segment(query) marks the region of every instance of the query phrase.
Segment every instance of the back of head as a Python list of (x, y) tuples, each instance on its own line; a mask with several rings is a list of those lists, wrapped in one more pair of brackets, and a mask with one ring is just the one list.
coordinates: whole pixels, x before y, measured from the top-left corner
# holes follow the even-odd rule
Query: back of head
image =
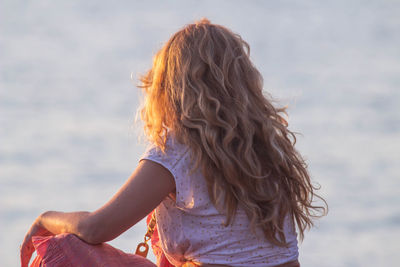
[(312, 199), (315, 194), (304, 161), (298, 152), (294, 149), (295, 135), (287, 129), (287, 123), (280, 114), (283, 110), (275, 108), (262, 92), (263, 88), (262, 77), (251, 61), (249, 55), (249, 45), (238, 35), (223, 26), (213, 24), (204, 19), (196, 23), (188, 25), (173, 35), (170, 39), (155, 56), (152, 69), (142, 79), (142, 86), (146, 93), (145, 105), (141, 112), (146, 132), (152, 141), (164, 150), (167, 132), (171, 131), (178, 140), (192, 148), (193, 154), (194, 168), (200, 168), (207, 182), (210, 196), (215, 205), (227, 215), (227, 224), (231, 223), (239, 204), (249, 216), (253, 228), (261, 227), (269, 241), (278, 245), (285, 245), (283, 230), (283, 221), (287, 214), (296, 222), (302, 238), (304, 230), (312, 225), (313, 210), (323, 208), (313, 206)]

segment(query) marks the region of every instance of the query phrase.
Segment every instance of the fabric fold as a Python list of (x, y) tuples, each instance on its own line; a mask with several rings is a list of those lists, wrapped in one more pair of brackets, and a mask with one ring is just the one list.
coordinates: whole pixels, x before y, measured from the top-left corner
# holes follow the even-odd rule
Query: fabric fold
[(95, 245), (88, 244), (81, 240), (73, 234), (59, 234), (61, 235), (49, 236), (36, 236), (32, 237), (33, 244), (37, 252), (37, 256), (32, 262), (30, 267), (74, 267), (101, 266), (107, 266), (112, 267), (123, 266), (146, 267), (156, 267), (156, 265), (147, 259), (137, 255), (124, 252), (106, 243)]

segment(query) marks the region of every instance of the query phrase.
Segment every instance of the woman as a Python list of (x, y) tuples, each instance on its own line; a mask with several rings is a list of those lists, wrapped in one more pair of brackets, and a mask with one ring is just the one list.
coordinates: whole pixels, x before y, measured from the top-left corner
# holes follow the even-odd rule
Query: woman
[(38, 217), (27, 234), (21, 248), (21, 263), (26, 267), (34, 250), (31, 236), (72, 233), (88, 244), (98, 244), (114, 239), (139, 221), (154, 209), (160, 240), (159, 246), (171, 264), (181, 266), (187, 262), (202, 266), (299, 266), (296, 226), (301, 240), (306, 229), (312, 226), (316, 211), (325, 211), (325, 207), (313, 206), (312, 201), (316, 195), (303, 159), (294, 147), (295, 136), (287, 127), (287, 122), (280, 114), (285, 110), (275, 108), (263, 94), (262, 77), (249, 59), (249, 45), (238, 35), (223, 27), (204, 19), (194, 24), (188, 25), (173, 35), (155, 57), (153, 67), (142, 79), (142, 87), (147, 95), (141, 113), (146, 133), (153, 145), (142, 157), (137, 168), (125, 184), (108, 203), (94, 212), (45, 212)]

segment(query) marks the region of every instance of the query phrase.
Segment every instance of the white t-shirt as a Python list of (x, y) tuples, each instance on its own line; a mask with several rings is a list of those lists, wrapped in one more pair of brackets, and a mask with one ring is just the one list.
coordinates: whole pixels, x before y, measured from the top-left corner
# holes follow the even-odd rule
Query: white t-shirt
[(298, 257), (297, 236), (294, 226), (288, 218), (284, 226), (286, 240), (288, 243), (288, 247), (279, 247), (268, 242), (259, 228), (254, 235), (250, 228), (249, 218), (242, 209), (238, 208), (233, 224), (226, 227), (223, 224), (226, 216), (219, 213), (212, 203), (209, 197), (205, 180), (203, 176), (199, 171), (190, 175), (190, 152), (188, 147), (177, 142), (169, 136), (167, 140), (165, 154), (155, 146), (149, 147), (140, 160), (146, 159), (160, 164), (171, 172), (175, 180), (176, 188), (176, 201), (169, 197), (165, 198), (156, 209), (156, 218), (161, 246), (168, 260), (175, 266), (179, 266), (189, 260), (195, 263), (222, 264), (247, 267), (252, 266), (273, 266), (296, 260)]

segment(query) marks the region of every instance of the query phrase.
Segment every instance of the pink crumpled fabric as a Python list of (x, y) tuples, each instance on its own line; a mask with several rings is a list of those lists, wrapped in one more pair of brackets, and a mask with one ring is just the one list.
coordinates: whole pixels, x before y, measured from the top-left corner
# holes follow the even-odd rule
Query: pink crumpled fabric
[[(63, 234), (52, 236), (33, 236), (32, 241), (37, 253), (37, 255), (29, 267), (77, 267), (100, 266), (107, 266), (111, 267), (122, 266), (149, 267), (174, 267), (167, 259), (160, 245), (157, 226), (155, 226), (151, 241), (153, 252), (157, 260), (157, 266), (146, 258), (133, 254), (124, 252), (106, 243), (95, 245), (91, 245), (84, 242), (72, 234)], [(147, 225), (150, 222), (153, 211), (147, 216)]]
[(29, 267), (77, 267), (100, 266), (108, 266), (112, 267), (123, 266), (148, 267), (156, 267), (156, 265), (147, 259), (137, 255), (124, 252), (105, 243), (97, 245), (91, 245), (84, 242), (74, 235), (72, 234), (59, 234), (61, 235), (49, 236), (33, 236), (32, 241), (37, 253), (37, 255)]

